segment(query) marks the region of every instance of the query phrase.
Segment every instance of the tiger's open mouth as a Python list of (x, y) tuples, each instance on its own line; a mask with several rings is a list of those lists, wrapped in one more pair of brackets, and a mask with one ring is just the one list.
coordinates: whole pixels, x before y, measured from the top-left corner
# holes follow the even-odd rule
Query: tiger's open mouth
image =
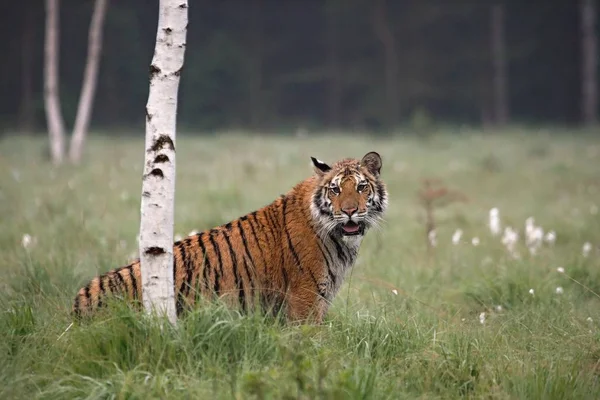
[(340, 226), (342, 235), (347, 236), (359, 235), (363, 234), (364, 230), (364, 223), (360, 222), (361, 223), (356, 223), (352, 221), (348, 221), (348, 222)]

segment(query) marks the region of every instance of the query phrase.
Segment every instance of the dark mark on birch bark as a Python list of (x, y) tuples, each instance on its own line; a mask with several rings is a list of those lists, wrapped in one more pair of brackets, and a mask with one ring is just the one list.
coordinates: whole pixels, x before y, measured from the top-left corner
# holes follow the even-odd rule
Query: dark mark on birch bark
[(154, 247), (149, 247), (145, 249), (145, 254), (155, 256), (161, 255), (166, 253), (164, 249), (160, 247), (158, 247), (152, 246)]
[(154, 163), (162, 163), (169, 162), (170, 160), (168, 156), (163, 154), (160, 154), (156, 156), (154, 160)]
[(163, 134), (158, 137), (153, 144), (150, 149), (150, 150), (155, 152), (159, 150), (164, 148), (165, 144), (167, 145), (169, 149), (174, 150), (175, 150), (173, 142), (169, 136)]
[(158, 168), (154, 168), (149, 174), (149, 175), (156, 176), (162, 178), (164, 178), (164, 175), (162, 170)]

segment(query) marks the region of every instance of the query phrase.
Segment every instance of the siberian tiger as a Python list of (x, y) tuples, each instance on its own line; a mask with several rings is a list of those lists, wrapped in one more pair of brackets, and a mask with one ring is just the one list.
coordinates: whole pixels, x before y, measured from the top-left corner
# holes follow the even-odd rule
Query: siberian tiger
[[(312, 157), (315, 173), (267, 206), (221, 226), (201, 232), (174, 243), (174, 275), (177, 310), (178, 316), (189, 306), (194, 305), (199, 296), (205, 298), (224, 297), (237, 304), (245, 311), (258, 303), (268, 312), (281, 311), (289, 321), (306, 321), (321, 322), (348, 272), (355, 262), (361, 242), (368, 229), (380, 221), (387, 206), (388, 198), (386, 187), (380, 179), (382, 160), (378, 153), (370, 152), (361, 159), (342, 159), (331, 166)], [(88, 315), (107, 302), (102, 300), (109, 294), (124, 296), (130, 300), (141, 300), (142, 293), (140, 263), (138, 259), (129, 265), (115, 269), (93, 279), (76, 294), (72, 312), (77, 316)]]

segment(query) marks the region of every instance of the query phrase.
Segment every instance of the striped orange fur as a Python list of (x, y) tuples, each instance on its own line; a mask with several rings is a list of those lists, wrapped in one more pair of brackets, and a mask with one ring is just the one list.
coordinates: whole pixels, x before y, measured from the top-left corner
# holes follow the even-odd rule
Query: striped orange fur
[[(282, 311), (290, 321), (322, 321), (346, 274), (354, 264), (364, 234), (381, 219), (387, 205), (388, 194), (380, 176), (382, 161), (378, 153), (370, 152), (361, 159), (343, 159), (330, 166), (312, 157), (315, 173), (267, 206), (221, 226), (188, 237), (173, 244), (175, 289), (178, 315), (194, 304), (199, 296), (207, 298), (221, 297), (247, 311), (258, 304), (266, 311)], [(141, 300), (142, 295), (140, 261), (136, 260), (132, 264), (112, 270), (93, 279), (76, 294), (72, 312), (78, 316), (91, 314), (104, 304), (107, 294), (119, 295), (131, 300)]]

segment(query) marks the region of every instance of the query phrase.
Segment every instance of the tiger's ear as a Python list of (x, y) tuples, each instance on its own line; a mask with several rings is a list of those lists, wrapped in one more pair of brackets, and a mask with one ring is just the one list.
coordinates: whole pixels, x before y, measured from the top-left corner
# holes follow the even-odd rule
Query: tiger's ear
[(331, 167), (325, 163), (313, 157), (311, 157), (311, 159), (315, 168), (315, 172), (319, 175), (322, 175), (326, 173), (331, 170)]
[(382, 160), (380, 155), (376, 152), (369, 152), (361, 159), (360, 165), (366, 167), (369, 172), (378, 178), (381, 170), (382, 164)]

